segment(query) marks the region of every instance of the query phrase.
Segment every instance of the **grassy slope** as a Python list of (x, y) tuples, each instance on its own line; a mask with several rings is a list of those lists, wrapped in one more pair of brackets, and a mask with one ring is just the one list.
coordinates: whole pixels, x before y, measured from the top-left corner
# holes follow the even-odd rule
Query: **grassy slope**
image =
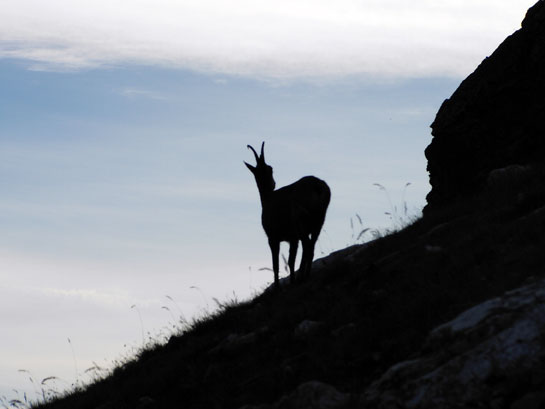
[[(537, 169), (522, 176), (518, 175), (475, 198), (454, 205), (426, 217), (400, 232), (363, 246), (350, 248), (326, 260), (308, 282), (271, 294), (264, 294), (247, 303), (228, 306), (214, 316), (195, 324), (192, 330), (179, 337), (174, 337), (165, 345), (145, 352), (136, 360), (119, 368), (108, 378), (90, 386), (86, 390), (42, 406), (46, 408), (95, 408), (106, 402), (117, 408), (135, 408), (142, 397), (151, 397), (159, 407), (210, 408), (236, 408), (244, 404), (272, 402), (304, 381), (319, 380), (332, 384), (342, 391), (360, 391), (393, 364), (417, 354), (429, 330), (475, 304), (519, 285), (528, 277), (544, 275), (545, 189), (542, 185), (545, 170)], [(236, 350), (210, 352), (231, 334), (255, 334), (251, 341)], [(305, 319), (324, 323), (311, 337), (303, 338), (295, 336), (295, 328)]]

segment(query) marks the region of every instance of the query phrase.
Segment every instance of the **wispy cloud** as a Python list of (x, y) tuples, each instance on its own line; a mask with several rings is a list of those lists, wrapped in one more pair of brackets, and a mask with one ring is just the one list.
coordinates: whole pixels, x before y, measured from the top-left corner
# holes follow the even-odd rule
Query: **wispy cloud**
[(169, 97), (165, 95), (155, 91), (143, 89), (135, 88), (126, 88), (119, 90), (120, 94), (126, 97), (131, 98), (140, 98), (156, 100), (161, 101), (165, 101), (169, 99)]
[(271, 78), (325, 77), (351, 75), (370, 75), (386, 77), (414, 77), (430, 75), (462, 76), (466, 74), (506, 36), (516, 30), (527, 8), (533, 4), (535, 0), (440, 1), (419, 0), (408, 3), (400, 0), (340, 1), (236, 0), (228, 3), (216, 0), (197, 1), (147, 0), (136, 2), (129, 1), (85, 0), (74, 2), (66, 0), (8, 0), (3, 2), (0, 18), (0, 57), (30, 60), (32, 69), (80, 69), (132, 63), (157, 65), (203, 71)]

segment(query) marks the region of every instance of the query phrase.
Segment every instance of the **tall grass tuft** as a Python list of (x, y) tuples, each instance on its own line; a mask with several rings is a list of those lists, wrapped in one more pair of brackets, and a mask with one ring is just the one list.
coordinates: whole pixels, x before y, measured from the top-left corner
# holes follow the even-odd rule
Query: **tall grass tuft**
[(385, 194), (387, 201), (388, 207), (384, 214), (390, 219), (391, 225), (385, 228), (379, 228), (365, 227), (361, 216), (357, 213), (350, 219), (351, 241), (347, 245), (364, 243), (368, 241), (378, 239), (402, 230), (412, 224), (420, 218), (421, 211), (415, 210), (413, 212), (409, 211), (409, 207), (405, 198), (407, 188), (412, 184), (408, 181), (404, 186), (401, 198), (401, 203), (398, 205), (393, 202), (388, 189), (379, 183), (372, 183)]
[(420, 216), (409, 214), (407, 202), (405, 197), (407, 188), (412, 184), (408, 181), (403, 188), (400, 207), (393, 203), (387, 188), (377, 182), (372, 185), (377, 187), (384, 192), (388, 202), (389, 210), (383, 213), (388, 216), (391, 221), (392, 225), (388, 232), (392, 233), (401, 230), (413, 223)]

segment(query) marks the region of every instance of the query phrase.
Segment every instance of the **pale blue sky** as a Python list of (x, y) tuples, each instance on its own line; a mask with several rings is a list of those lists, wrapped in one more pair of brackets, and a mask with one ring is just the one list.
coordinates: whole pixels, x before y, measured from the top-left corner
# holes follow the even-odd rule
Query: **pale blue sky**
[(255, 181), (242, 162), (254, 160), (245, 145), (266, 142), (266, 155), (280, 187), (310, 173), (329, 182), (333, 199), (317, 249), (318, 257), (353, 243), (350, 218), (359, 213), (366, 227), (389, 227), (387, 198), (373, 183), (387, 186), (394, 203), (401, 205), (403, 186), (411, 181), (405, 197), (411, 213), (419, 213), (429, 189), (424, 150), (431, 140), (429, 127), (442, 101), (451, 95), (461, 80), (508, 35), (515, 30), (531, 1), (442, 2), (414, 1), (409, 9), (398, 1), (341, 2), (334, 6), (327, 2), (240, 2), (244, 12), (235, 12), (216, 2), (176, 2), (161, 0), (150, 9), (118, 0), (119, 11), (107, 1), (42, 3), (26, 0), (6, 2), (0, 21), (0, 229), (0, 322), (4, 330), (0, 343), (0, 395), (13, 396), (12, 388), (33, 391), (22, 368), (31, 371), (37, 380), (54, 375), (73, 383), (76, 371), (69, 337), (80, 374), (94, 362), (104, 364), (124, 354), (123, 344), (140, 345), (142, 328), (155, 334), (170, 323), (179, 309), (188, 317), (213, 304), (212, 298), (247, 297), (271, 281), (272, 273), (258, 269), (270, 266), (268, 246), (260, 225), (260, 205)]

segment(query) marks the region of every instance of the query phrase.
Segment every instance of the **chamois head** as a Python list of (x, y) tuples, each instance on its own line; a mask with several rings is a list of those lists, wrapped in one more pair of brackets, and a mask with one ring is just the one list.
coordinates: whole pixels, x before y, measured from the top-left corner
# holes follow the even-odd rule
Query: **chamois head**
[(244, 162), (248, 169), (253, 173), (257, 183), (260, 192), (270, 192), (274, 191), (275, 187), (275, 182), (273, 176), (273, 171), (272, 167), (266, 164), (264, 154), (264, 141), (261, 147), (261, 152), (259, 156), (253, 147), (247, 144), (248, 149), (252, 150), (254, 154), (256, 161), (256, 166), (252, 166), (246, 162)]

